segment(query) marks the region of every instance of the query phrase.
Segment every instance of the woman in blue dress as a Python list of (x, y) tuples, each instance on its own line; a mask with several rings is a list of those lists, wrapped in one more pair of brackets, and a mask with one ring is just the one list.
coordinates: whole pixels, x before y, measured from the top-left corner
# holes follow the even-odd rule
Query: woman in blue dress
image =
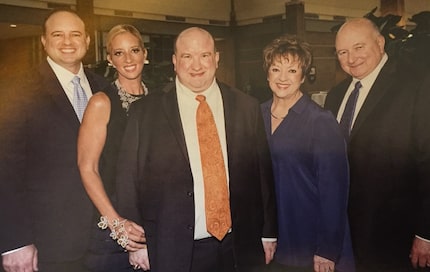
[(280, 36), (264, 48), (264, 67), (273, 98), (262, 104), (262, 112), (267, 136), (272, 156), (278, 212), (279, 231), (277, 248), (271, 268), (274, 271), (313, 271), (317, 272), (340, 271), (354, 271), (354, 265), (347, 216), (347, 207), (349, 184), (349, 177), (346, 146), (337, 122), (330, 112), (323, 109), (311, 100), (309, 96), (299, 90), (313, 61), (309, 45), (291, 36)]

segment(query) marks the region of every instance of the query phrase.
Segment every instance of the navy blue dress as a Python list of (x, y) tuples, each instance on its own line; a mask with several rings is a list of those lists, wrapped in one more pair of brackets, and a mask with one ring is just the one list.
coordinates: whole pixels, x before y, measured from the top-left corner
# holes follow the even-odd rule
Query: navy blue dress
[(278, 218), (279, 232), (277, 250), (274, 257), (275, 262), (285, 266), (296, 267), (313, 267), (313, 256), (317, 255), (335, 261), (335, 271), (355, 271), (347, 217), (347, 205), (349, 185), (349, 173), (346, 146), (337, 122), (330, 112), (323, 109), (311, 100), (308, 95), (303, 95), (290, 110), (275, 131), (271, 134), (271, 107), (273, 99), (263, 103), (261, 107), (267, 136), (272, 156), (278, 212)]

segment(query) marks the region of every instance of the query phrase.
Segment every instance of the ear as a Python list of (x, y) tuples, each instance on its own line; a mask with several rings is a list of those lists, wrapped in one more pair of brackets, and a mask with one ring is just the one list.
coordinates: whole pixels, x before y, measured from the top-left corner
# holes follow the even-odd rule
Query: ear
[(172, 62), (174, 66), (174, 71), (176, 71), (176, 56), (174, 53), (172, 56)]
[(115, 66), (112, 61), (111, 56), (110, 54), (107, 54), (107, 57), (106, 57), (110, 65), (115, 68)]
[(40, 40), (41, 38), (41, 42), (44, 48), (45, 48), (46, 43), (46, 39), (44, 35), (41, 35)]
[(380, 52), (383, 53), (385, 52), (385, 38), (381, 35), (380, 34), (377, 38), (377, 42), (380, 49)]
[(219, 52), (217, 52), (219, 51), (215, 52), (215, 56), (216, 68), (218, 68), (219, 58)]
[(86, 41), (87, 51), (89, 48), (90, 40), (90, 36), (88, 35), (86, 35)]

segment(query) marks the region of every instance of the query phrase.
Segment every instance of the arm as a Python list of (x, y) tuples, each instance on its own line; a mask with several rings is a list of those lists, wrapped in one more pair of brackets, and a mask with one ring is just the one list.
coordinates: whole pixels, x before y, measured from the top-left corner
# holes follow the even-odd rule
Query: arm
[(413, 135), (415, 162), (417, 166), (418, 180), (417, 198), (420, 200), (421, 205), (416, 207), (418, 216), (415, 221), (416, 227), (416, 235), (412, 243), (410, 254), (411, 263), (414, 268), (421, 267), (430, 266), (430, 185), (430, 123), (428, 105), (430, 98), (430, 92), (428, 91), (430, 84), (430, 74), (428, 74), (421, 82), (416, 101), (414, 117), (415, 117)]
[[(315, 254), (319, 263), (324, 259), (329, 260), (334, 263), (340, 255), (347, 227), (347, 208), (349, 184), (349, 172), (346, 145), (343, 137), (336, 121), (327, 111), (323, 113), (318, 113), (319, 117), (314, 120), (313, 136), (313, 159), (316, 171), (319, 204), (317, 232), (317, 246)], [(324, 260), (323, 264), (327, 264)]]
[[(107, 132), (107, 126), (110, 116), (110, 101), (106, 94), (99, 92), (92, 97), (89, 102), (79, 131), (78, 140), (78, 165), (84, 186), (91, 200), (101, 214), (108, 219), (110, 223), (115, 219), (124, 220), (117, 212), (113, 206), (104, 188), (99, 171), (99, 161), (106, 140)], [(137, 242), (144, 242), (144, 231), (140, 226), (131, 221), (126, 220), (124, 224), (125, 230), (129, 238), (129, 242), (126, 249), (131, 250), (136, 250), (144, 246)], [(112, 229), (112, 224), (108, 226)]]
[(0, 218), (3, 218), (0, 227), (0, 252), (2, 255), (2, 263), (5, 271), (15, 271), (19, 269), (27, 269), (33, 272), (32, 268), (37, 268), (37, 254), (34, 254), (37, 248), (33, 245), (34, 241), (32, 229), (33, 225), (31, 210), (28, 207), (26, 170), (27, 126), (27, 113), (31, 108), (29, 102), (32, 101), (31, 91), (27, 93), (27, 86), (9, 91), (11, 95), (3, 97), (0, 93), (0, 202)]

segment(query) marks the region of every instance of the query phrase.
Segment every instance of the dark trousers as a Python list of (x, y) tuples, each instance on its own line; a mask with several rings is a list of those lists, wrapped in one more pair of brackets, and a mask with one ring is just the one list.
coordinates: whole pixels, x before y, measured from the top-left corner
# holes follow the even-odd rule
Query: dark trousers
[(86, 254), (84, 263), (87, 270), (93, 272), (134, 272), (129, 262), (129, 258), (128, 252), (125, 252), (123, 248), (114, 240), (109, 236), (110, 232), (109, 229), (103, 230), (99, 229), (95, 223), (93, 228), (89, 247), (87, 254)]
[(234, 255), (233, 242), (232, 234), (230, 233), (221, 241), (216, 240), (218, 239), (212, 237), (194, 241), (194, 245), (192, 261), (191, 272), (267, 272), (267, 266), (237, 266)]
[(58, 271), (65, 272), (89, 272), (84, 266), (82, 260), (76, 260), (78, 261), (64, 262), (59, 263), (43, 262), (39, 262), (38, 266), (39, 270), (37, 271), (42, 272), (60, 272)]
[(235, 263), (233, 251), (233, 243), (231, 234), (227, 234), (222, 241), (218, 241), (217, 239), (212, 237), (198, 240), (194, 240), (194, 245), (192, 261), (191, 272), (235, 272)]

